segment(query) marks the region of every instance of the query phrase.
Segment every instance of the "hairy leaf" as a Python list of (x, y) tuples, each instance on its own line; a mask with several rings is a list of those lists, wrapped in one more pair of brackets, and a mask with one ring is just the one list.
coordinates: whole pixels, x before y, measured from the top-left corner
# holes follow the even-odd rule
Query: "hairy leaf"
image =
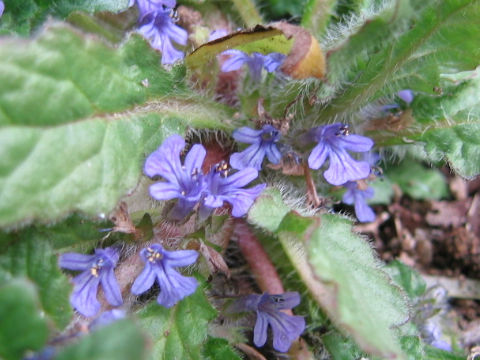
[(338, 216), (325, 214), (320, 217), (303, 217), (293, 212), (286, 214), (269, 212), (270, 218), (259, 216), (257, 207), (265, 206), (262, 202), (271, 203), (271, 198), (267, 196), (258, 200), (250, 211), (249, 220), (255, 224), (271, 231), (280, 222), (276, 233), (283, 249), (312, 296), (342, 331), (353, 337), (360, 347), (369, 353), (387, 358), (404, 357), (394, 328), (408, 319), (408, 310), (406, 297), (402, 290), (393, 284), (379, 262), (375, 258), (372, 250), (365, 240), (352, 232), (351, 222)]
[(42, 310), (55, 324), (60, 330), (68, 324), (72, 315), (72, 311), (69, 302), (69, 295), (71, 291), (71, 287), (66, 276), (62, 274), (58, 266), (58, 259), (51, 246), (49, 240), (49, 235), (45, 233), (40, 229), (32, 226), (20, 232), (14, 232), (10, 234), (0, 234), (1, 243), (9, 246), (0, 250), (0, 284), (16, 277), (23, 277), (27, 278), (36, 286)]
[(101, 328), (84, 337), (78, 342), (62, 350), (55, 359), (60, 360), (82, 360), (86, 359), (99, 360), (119, 360), (144, 359), (146, 354), (146, 342), (140, 330), (131, 320), (120, 320), (112, 324)]
[(240, 360), (241, 358), (230, 346), (227, 340), (220, 338), (215, 338), (209, 337), (204, 347), (204, 351), (203, 353), (204, 359), (211, 360)]
[(182, 88), (179, 78), (180, 67), (168, 72), (160, 66), (159, 57), (139, 35), (133, 35), (128, 42), (118, 49), (113, 48), (94, 36), (82, 34), (65, 24), (52, 23), (36, 39), (20, 42), (14, 38), (4, 38), (0, 40), (0, 125), (53, 125), (70, 122), (91, 116), (130, 109), (135, 105), (144, 103), (153, 96), (164, 96)]
[(13, 279), (0, 285), (0, 358), (7, 360), (13, 360), (22, 359), (27, 350), (39, 350), (46, 342), (48, 335), (48, 329), (46, 320), (42, 317), (38, 304), (37, 296), (33, 285), (26, 280), (22, 279)]
[(71, 12), (76, 11), (96, 12), (97, 11), (112, 11), (114, 12), (126, 9), (129, 2), (128, 0), (91, 0), (87, 1), (77, 0), (59, 0), (53, 1), (31, 0), (3, 0), (5, 7), (5, 11), (0, 24), (0, 35), (3, 34), (17, 33), (21, 35), (27, 35), (36, 28), (50, 15), (61, 18), (67, 17)]
[[(0, 53), (4, 54), (0, 63), (0, 104), (0, 134), (0, 226), (9, 226), (37, 219), (44, 221), (56, 219), (76, 210), (92, 215), (107, 213), (112, 210), (119, 198), (137, 185), (145, 156), (159, 146), (166, 137), (174, 133), (183, 134), (187, 126), (227, 128), (230, 112), (224, 107), (190, 93), (188, 100), (174, 89), (184, 88), (178, 81), (175, 70), (169, 73), (159, 67), (157, 54), (148, 49), (144, 40), (135, 37), (117, 51), (95, 38), (81, 35), (65, 25), (53, 24), (36, 40), (24, 42), (22, 46), (13, 41), (0, 42)], [(154, 96), (159, 99), (143, 103)], [(130, 107), (143, 102), (142, 106)]]
[(415, 199), (432, 199), (437, 200), (446, 197), (448, 194), (448, 190), (445, 177), (439, 170), (433, 168), (429, 169), (417, 162), (412, 160), (405, 160), (402, 163), (395, 167), (386, 171), (391, 181), (399, 185), (399, 186), (403, 192)]
[(151, 356), (152, 359), (202, 359), (202, 345), (207, 339), (207, 323), (216, 316), (216, 312), (211, 306), (203, 293), (201, 285), (194, 294), (185, 298), (172, 308), (168, 309), (153, 301), (142, 309), (138, 311), (137, 315), (140, 319), (142, 326), (151, 337), (153, 345)]
[[(331, 102), (330, 106), (320, 113), (318, 118), (325, 120), (346, 113), (352, 113), (372, 99), (380, 96), (384, 87), (390, 92), (404, 88), (433, 93), (433, 89), (442, 85), (440, 74), (474, 69), (479, 64), (480, 50), (477, 44), (480, 40), (480, 29), (477, 25), (477, 20), (480, 14), (480, 8), (478, 0), (467, 0), (439, 1), (434, 0), (426, 2), (426, 6), (417, 10), (413, 7), (409, 10), (411, 26), (403, 29), (401, 35), (391, 31), (386, 32), (380, 31), (376, 33), (382, 37), (380, 50), (371, 56), (354, 82), (342, 95)], [(354, 44), (357, 48), (363, 45), (357, 40)], [(400, 2), (403, 6), (407, 6), (408, 2)], [(406, 19), (400, 16), (401, 20), (405, 23)], [(395, 35), (395, 42), (390, 36)], [(344, 62), (338, 62), (343, 66)]]

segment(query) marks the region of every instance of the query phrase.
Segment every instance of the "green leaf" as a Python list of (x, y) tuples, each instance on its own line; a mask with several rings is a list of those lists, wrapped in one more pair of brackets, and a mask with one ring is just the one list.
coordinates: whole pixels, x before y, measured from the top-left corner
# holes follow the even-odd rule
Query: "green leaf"
[(408, 356), (408, 360), (415, 360), (419, 359), (430, 360), (465, 360), (466, 356), (457, 354), (439, 349), (426, 344), (422, 342), (418, 336), (404, 336), (401, 340), (403, 348)]
[(61, 18), (67, 17), (71, 12), (80, 10), (88, 12), (107, 11), (111, 11), (115, 12), (126, 9), (128, 5), (128, 0), (91, 0), (87, 1), (79, 0), (58, 0), (54, 1), (48, 0), (24, 0), (20, 1), (14, 0), (3, 0), (5, 7), (5, 11), (0, 24), (0, 35), (3, 34), (17, 33), (21, 35), (27, 35), (36, 28), (50, 15)]
[[(381, 46), (378, 52), (369, 57), (354, 82), (341, 96), (332, 101), (328, 107), (317, 116), (321, 122), (341, 114), (352, 113), (373, 99), (381, 96), (384, 88), (391, 94), (397, 89), (407, 88), (432, 93), (434, 88), (443, 85), (440, 78), (440, 73), (455, 73), (461, 71), (474, 69), (479, 64), (480, 52), (478, 45), (480, 38), (480, 29), (477, 25), (480, 14), (480, 8), (478, 0), (463, 0), (439, 1), (431, 0), (420, 6), (416, 3), (411, 2), (420, 9), (411, 9), (406, 12), (408, 18), (396, 17), (406, 25), (410, 19), (410, 27), (403, 27), (401, 34), (381, 31), (376, 34), (382, 37)], [(342, 61), (336, 64), (340, 67), (346, 66)], [(398, 2), (407, 7), (409, 2)], [(356, 42), (355, 46), (360, 47), (361, 43)], [(332, 55), (330, 62), (336, 62)], [(385, 27), (380, 23), (381, 29)]]
[(387, 175), (392, 182), (397, 183), (403, 192), (415, 199), (433, 199), (437, 200), (448, 196), (448, 189), (444, 175), (437, 169), (432, 168), (428, 169), (421, 164), (415, 161), (407, 159), (397, 166), (386, 171)]
[(432, 161), (446, 160), (455, 171), (460, 175), (467, 178), (472, 178), (480, 173), (480, 162), (476, 160), (480, 157), (480, 121), (473, 123), (465, 123), (452, 126), (449, 128), (438, 128), (425, 131), (420, 138), (420, 141), (425, 142), (425, 151), (428, 158)]
[(283, 202), (280, 192), (274, 188), (268, 188), (257, 198), (255, 206), (252, 207), (248, 213), (248, 219), (250, 223), (261, 224), (261, 226), (269, 231), (273, 232), (277, 230), (284, 216), (289, 212), (289, 208)]
[(41, 315), (35, 290), (31, 283), (22, 279), (11, 279), (13, 280), (0, 286), (0, 356), (6, 360), (14, 360), (21, 359), (27, 350), (39, 350), (46, 343), (48, 335), (48, 328), (45, 320)]
[[(381, 264), (375, 259), (371, 247), (359, 236), (352, 232), (351, 222), (338, 216), (325, 214), (318, 220), (305, 232), (297, 235), (303, 235), (305, 240), (309, 241), (307, 246), (309, 261), (325, 292), (319, 299), (335, 322), (343, 329), (347, 329), (350, 334), (363, 349), (370, 353), (387, 358), (403, 357), (394, 327), (408, 319), (408, 308), (403, 292), (392, 284), (385, 272), (381, 268)], [(284, 228), (285, 238), (294, 236), (288, 226)]]
[(391, 203), (391, 200), (394, 194), (391, 181), (386, 177), (381, 177), (369, 184), (374, 190), (374, 197), (368, 200), (368, 204), (383, 204), (387, 205)]
[(444, 89), (443, 96), (428, 96), (424, 94), (418, 94), (412, 106), (415, 123), (399, 131), (372, 131), (367, 134), (374, 138), (378, 145), (396, 145), (416, 141), (422, 144), (424, 148), (424, 158), (433, 162), (444, 160), (459, 174), (464, 177), (470, 178), (480, 173), (480, 164), (476, 160), (480, 153), (480, 99), (478, 95), (480, 88), (480, 77), (477, 71), (471, 71), (467, 80), (465, 73), (456, 73), (462, 80)]
[(285, 54), (289, 53), (293, 44), (293, 39), (288, 39), (281, 30), (270, 27), (264, 27), (260, 26), (250, 30), (237, 32), (222, 40), (213, 41), (202, 45), (186, 57), (186, 64), (188, 68), (193, 69), (201, 68), (216, 58), (217, 55), (226, 50), (234, 48), (241, 50), (247, 53), (256, 52), (267, 54), (273, 52), (279, 52)]
[(397, 260), (394, 260), (387, 265), (385, 269), (396, 284), (402, 287), (412, 300), (416, 299), (424, 294), (426, 290), (426, 284), (421, 275), (413, 269), (408, 266)]
[[(271, 231), (281, 219), (280, 225), (275, 232), (280, 244), (288, 259), (308, 289), (311, 295), (341, 330), (353, 338), (362, 349), (368, 353), (386, 358), (404, 358), (395, 328), (408, 319), (407, 297), (401, 289), (394, 285), (380, 262), (376, 259), (370, 246), (365, 240), (352, 232), (352, 225), (350, 221), (336, 215), (325, 214), (319, 217), (303, 217), (293, 211), (285, 215), (273, 214), (272, 220), (265, 216), (249, 216), (249, 220), (256, 225)], [(256, 209), (266, 206), (261, 202), (272, 203), (271, 197), (267, 196), (257, 200), (249, 212), (255, 214), (261, 213)]]
[(302, 18), (301, 25), (311, 32), (316, 36), (322, 35), (326, 29), (334, 8), (337, 3), (337, 0), (308, 0), (304, 7), (303, 17)]
[(159, 57), (143, 40), (135, 36), (120, 49), (114, 50), (96, 38), (83, 36), (65, 25), (56, 24), (51, 26), (35, 41), (26, 41), (20, 46), (17, 41), (6, 41), (0, 44), (0, 69), (0, 109), (0, 121), (7, 125), (0, 128), (0, 226), (10, 226), (35, 220), (48, 221), (63, 217), (76, 210), (82, 211), (89, 215), (105, 214), (113, 209), (120, 197), (137, 185), (145, 156), (158, 147), (165, 138), (174, 133), (183, 134), (188, 126), (229, 129), (230, 110), (209, 100), (187, 93), (178, 82), (180, 67), (169, 73), (159, 67)]
[(68, 323), (72, 315), (72, 311), (69, 302), (69, 295), (71, 291), (71, 287), (66, 276), (62, 274), (58, 266), (58, 259), (51, 246), (49, 240), (49, 234), (43, 232), (41, 228), (30, 227), (20, 232), (8, 234), (0, 233), (0, 243), (9, 245), (0, 250), (0, 284), (8, 281), (16, 277), (26, 277), (36, 286), (42, 310), (47, 317), (52, 320), (59, 329), (63, 329)]
[(241, 358), (231, 347), (226, 339), (209, 337), (204, 347), (203, 354), (204, 359), (209, 360), (240, 360)]
[(23, 42), (13, 38), (4, 38), (0, 42), (0, 125), (53, 125), (70, 122), (91, 116), (129, 109), (135, 105), (144, 103), (153, 96), (163, 96), (185, 88), (179, 82), (180, 66), (169, 73), (160, 66), (158, 53), (152, 50), (144, 39), (137, 35), (133, 35), (126, 44), (116, 50), (99, 39), (90, 35), (83, 35), (65, 24), (53, 23), (48, 26), (37, 39)]
[(307, 0), (288, 1), (284, 0), (262, 0), (260, 6), (262, 10), (266, 15), (269, 19), (292, 18), (299, 18), (302, 14), (306, 5)]
[(196, 292), (192, 295), (185, 298), (173, 307), (169, 309), (159, 305), (155, 300), (137, 312), (142, 326), (151, 337), (151, 341), (153, 345), (150, 359), (202, 359), (202, 345), (207, 339), (207, 323), (216, 316), (216, 312), (210, 304), (203, 293), (202, 285), (199, 287)]
[(332, 331), (322, 336), (322, 341), (331, 356), (333, 360), (360, 359), (365, 355), (360, 351), (354, 342), (350, 339), (346, 338), (336, 331)]
[(103, 328), (96, 330), (87, 336), (83, 337), (78, 343), (72, 345), (61, 351), (55, 359), (58, 360), (83, 360), (87, 359), (96, 360), (124, 360), (141, 359), (145, 358), (145, 353), (146, 343), (140, 330), (129, 320), (120, 320), (112, 324)]

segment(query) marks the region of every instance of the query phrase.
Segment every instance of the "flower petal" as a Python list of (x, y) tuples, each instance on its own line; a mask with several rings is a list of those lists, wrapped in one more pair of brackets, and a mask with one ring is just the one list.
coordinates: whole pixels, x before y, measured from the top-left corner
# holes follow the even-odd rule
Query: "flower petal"
[(150, 196), (157, 200), (168, 200), (181, 197), (182, 195), (180, 191), (179, 185), (175, 183), (164, 182), (160, 182), (153, 184), (149, 188)]
[(156, 278), (156, 276), (152, 266), (149, 262), (146, 262), (145, 266), (143, 270), (140, 274), (135, 280), (131, 288), (131, 293), (135, 295), (139, 295), (145, 292), (150, 289), (153, 285)]
[(176, 178), (176, 174), (181, 167), (180, 160), (180, 154), (185, 146), (185, 140), (179, 135), (172, 135), (164, 141), (160, 147), (147, 158), (144, 168), (144, 172), (147, 176), (152, 177), (159, 175), (173, 183), (177, 182)]
[(240, 188), (248, 184), (252, 181), (258, 177), (258, 171), (252, 167), (248, 167), (237, 172), (233, 174), (226, 178), (222, 179), (223, 180), (221, 184), (222, 187), (236, 188)]
[(276, 309), (280, 310), (287, 309), (291, 309), (295, 307), (300, 304), (301, 300), (300, 296), (298, 292), (287, 292), (282, 294), (276, 295), (270, 295), (270, 299), (274, 302), (275, 306)]
[(113, 306), (119, 306), (123, 304), (123, 302), (119, 286), (115, 277), (113, 268), (103, 270), (100, 279), (106, 300)]
[(374, 221), (376, 216), (372, 208), (368, 206), (367, 202), (363, 199), (358, 199), (355, 203), (354, 207), (356, 216), (360, 222), (370, 222)]
[(248, 167), (254, 168), (258, 170), (261, 170), (262, 163), (265, 156), (265, 150), (260, 143), (257, 144), (253, 144), (240, 153), (235, 153), (230, 156), (230, 165), (235, 169), (240, 170), (244, 169)]
[(204, 160), (206, 155), (206, 151), (204, 147), (199, 144), (195, 144), (188, 153), (185, 158), (184, 164), (186, 171), (189, 176), (191, 176), (193, 172), (197, 169), (201, 169)]
[(282, 157), (282, 156), (280, 152), (275, 144), (271, 144), (271, 145), (266, 147), (266, 155), (269, 161), (274, 164), (278, 164), (281, 161)]
[(222, 196), (220, 195), (214, 195), (210, 194), (204, 198), (203, 204), (208, 207), (211, 208), (217, 208), (223, 206), (224, 201)]
[(265, 188), (267, 184), (260, 184), (248, 189), (240, 189), (229, 195), (224, 197), (224, 200), (228, 202), (232, 205), (232, 216), (236, 217), (240, 217), (246, 214), (252, 205), (255, 200)]
[(239, 142), (252, 144), (256, 143), (261, 142), (261, 136), (263, 132), (263, 130), (255, 130), (248, 127), (242, 127), (235, 130), (234, 130), (232, 135), (235, 140)]
[(175, 25), (170, 19), (170, 23), (163, 28), (163, 33), (171, 39), (169, 40), (171, 40), (180, 45), (185, 46), (187, 45), (188, 36), (188, 32), (184, 29), (177, 25)]
[(283, 352), (287, 352), (290, 347), (292, 342), (299, 337), (305, 328), (305, 319), (301, 316), (293, 316), (285, 314), (281, 312), (278, 312), (274, 315), (270, 313), (268, 319), (270, 324), (272, 328), (273, 338), (273, 347), (278, 351)]
[(365, 179), (370, 173), (370, 165), (366, 162), (353, 160), (347, 152), (340, 149), (335, 149), (338, 151), (331, 151), (329, 160), (330, 164), (329, 169), (323, 173), (325, 178), (331, 185), (341, 185), (347, 182), (347, 181)]
[(233, 50), (228, 50), (221, 53), (223, 55), (230, 55), (232, 56), (221, 65), (221, 71), (223, 72), (227, 72), (234, 71), (240, 69), (243, 65), (248, 59), (248, 55), (239, 50), (231, 49)]
[(98, 286), (100, 282), (100, 278), (94, 276), (88, 271), (84, 271), (73, 279), (75, 285), (74, 290), (70, 297), (70, 302), (73, 307), (84, 316), (89, 317), (94, 316), (100, 309), (100, 304), (97, 299), (97, 294)]
[(308, 163), (310, 168), (315, 170), (320, 168), (324, 163), (327, 157), (330, 153), (331, 152), (330, 147), (323, 143), (324, 142), (319, 142), (313, 149), (308, 158)]
[(398, 92), (397, 93), (398, 97), (408, 104), (408, 105), (413, 101), (414, 97), (413, 91), (409, 89), (405, 89)]
[(80, 270), (82, 271), (90, 268), (91, 264), (95, 257), (95, 255), (88, 255), (76, 253), (65, 253), (60, 256), (59, 261), (59, 267), (70, 270)]
[(169, 308), (175, 305), (179, 301), (185, 297), (194, 293), (198, 285), (198, 283), (196, 279), (192, 277), (187, 277), (183, 276), (174, 269), (165, 265), (154, 267), (161, 290), (161, 291), (156, 301), (161, 305)]
[(264, 65), (265, 69), (269, 72), (272, 72), (276, 70), (282, 63), (286, 57), (286, 55), (279, 53), (274, 53), (276, 52), (268, 54), (264, 57)]
[(262, 312), (258, 311), (257, 312), (257, 317), (254, 329), (254, 342), (255, 346), (260, 347), (262, 347), (266, 342), (267, 338), (267, 334), (268, 322), (267, 317), (268, 315)]
[(182, 267), (194, 264), (198, 257), (198, 252), (194, 250), (178, 250), (176, 251), (163, 251), (165, 266), (174, 267)]
[(352, 134), (352, 135), (338, 137), (336, 143), (338, 146), (351, 151), (358, 152), (364, 152), (368, 151), (372, 148), (374, 144), (373, 140), (367, 137), (359, 135)]

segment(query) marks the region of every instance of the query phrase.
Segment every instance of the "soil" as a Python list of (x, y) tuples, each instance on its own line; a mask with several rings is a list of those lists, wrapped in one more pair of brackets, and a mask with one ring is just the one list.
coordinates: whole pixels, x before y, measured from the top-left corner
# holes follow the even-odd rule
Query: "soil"
[[(372, 238), (379, 255), (386, 262), (398, 259), (411, 266), (428, 278), (427, 284), (446, 279), (447, 283), (449, 310), (449, 318), (454, 320), (454, 325), (460, 345), (467, 349), (480, 345), (480, 192), (480, 177), (469, 182), (452, 175), (448, 169), (444, 169), (452, 195), (450, 199), (439, 201), (418, 201), (403, 195), (399, 189), (395, 189), (396, 195), (393, 203), (388, 206), (374, 206), (377, 215), (377, 221), (371, 224), (361, 225), (357, 228)], [(469, 286), (462, 286), (468, 282)]]

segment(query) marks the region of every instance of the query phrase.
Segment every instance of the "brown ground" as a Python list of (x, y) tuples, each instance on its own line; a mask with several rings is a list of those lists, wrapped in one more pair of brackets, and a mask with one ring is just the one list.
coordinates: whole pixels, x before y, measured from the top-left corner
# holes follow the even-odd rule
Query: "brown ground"
[(480, 177), (468, 182), (450, 174), (446, 169), (450, 190), (452, 195), (451, 199), (440, 201), (418, 201), (405, 196), (397, 188), (394, 202), (389, 206), (376, 206), (377, 220), (374, 224), (360, 225), (359, 229), (374, 239), (374, 244), (381, 258), (387, 262), (397, 258), (413, 267), (426, 276), (428, 284), (435, 284), (441, 280), (447, 290), (450, 307), (448, 317), (452, 319), (461, 345), (467, 348), (480, 345)]

